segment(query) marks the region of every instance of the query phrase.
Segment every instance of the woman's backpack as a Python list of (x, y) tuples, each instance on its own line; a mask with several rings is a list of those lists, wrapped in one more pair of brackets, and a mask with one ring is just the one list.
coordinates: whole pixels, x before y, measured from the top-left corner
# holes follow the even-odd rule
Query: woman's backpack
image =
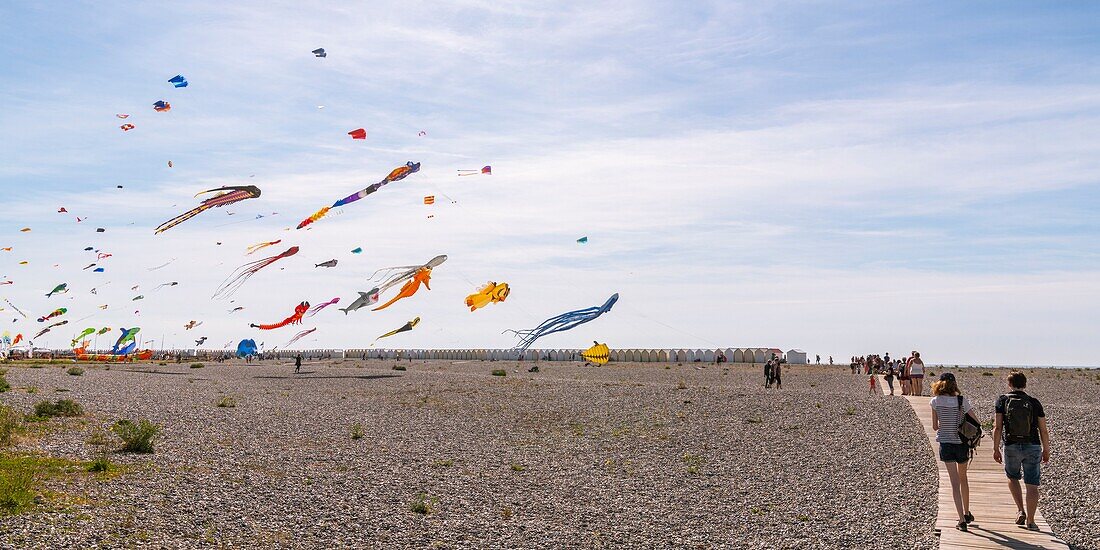
[(983, 436), (983, 431), (980, 423), (967, 413), (967, 411), (963, 411), (963, 396), (957, 396), (961, 421), (958, 430), (958, 435), (961, 441), (969, 447), (971, 459), (975, 449), (980, 445), (980, 441)]

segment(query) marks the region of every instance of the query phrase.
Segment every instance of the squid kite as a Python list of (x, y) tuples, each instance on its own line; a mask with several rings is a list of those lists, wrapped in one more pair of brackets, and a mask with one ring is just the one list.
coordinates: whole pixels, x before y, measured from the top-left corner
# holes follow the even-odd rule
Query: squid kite
[(611, 309), (620, 297), (616, 292), (602, 306), (596, 306), (564, 313), (546, 320), (533, 329), (518, 330), (507, 330), (503, 332), (511, 332), (520, 338), (520, 342), (513, 349), (521, 353), (525, 351), (539, 338), (546, 335), (568, 330), (597, 318)]
[(467, 296), (465, 303), (472, 312), (491, 303), (496, 303), (503, 302), (510, 293), (510, 289), (507, 283), (497, 283), (493, 281), (489, 281), (485, 286), (481, 288), (476, 292)]
[(257, 272), (281, 259), (292, 256), (298, 253), (299, 247), (293, 246), (278, 255), (251, 262), (243, 265), (234, 270), (215, 292), (212, 297), (215, 299), (228, 297), (235, 293), (247, 280)]
[(339, 303), (340, 299), (339, 297), (335, 297), (329, 301), (319, 304), (313, 307), (308, 313), (308, 317), (311, 317), (315, 315), (320, 311), (328, 306), (333, 305)]
[(283, 346), (284, 348), (288, 347), (293, 344), (300, 339), (312, 333), (318, 329), (313, 327), (312, 329), (304, 330), (298, 333), (293, 337)]
[(34, 338), (37, 338), (51, 331), (52, 328), (63, 325), (68, 324), (69, 320), (63, 320), (49, 325), (37, 333)]
[(283, 327), (292, 324), (301, 324), (303, 316), (308, 310), (310, 306), (309, 302), (304, 301), (294, 308), (294, 314), (279, 322), (274, 324), (250, 324), (249, 327), (256, 328), (263, 330), (271, 330)]
[(255, 252), (263, 248), (277, 244), (281, 243), (281, 240), (282, 239), (268, 242), (263, 242), (248, 246), (246, 249), (246, 255), (250, 255)]
[(58, 317), (67, 313), (67, 308), (62, 307), (57, 309), (45, 316), (37, 318), (37, 321), (41, 323), (56, 317)]
[(581, 357), (587, 361), (595, 364), (602, 365), (606, 364), (610, 358), (610, 351), (607, 345), (598, 343), (594, 341), (594, 345), (581, 353)]
[(374, 312), (388, 307), (400, 299), (413, 296), (419, 289), (421, 284), (430, 291), (430, 280), (431, 268), (422, 268), (415, 273), (412, 278), (404, 284), (397, 295), (384, 304), (373, 309)]
[(47, 299), (53, 295), (56, 294), (64, 293), (68, 291), (67, 287), (67, 283), (61, 283), (48, 293), (46, 295)]
[(375, 341), (379, 339), (388, 337), (402, 332), (411, 331), (420, 321), (420, 317), (418, 316), (401, 327), (377, 337)]
[(261, 195), (261, 191), (258, 187), (251, 185), (247, 186), (225, 186), (196, 193), (195, 198), (206, 193), (218, 192), (214, 196), (204, 200), (200, 205), (163, 223), (155, 229), (155, 235), (165, 231), (211, 208), (224, 206), (252, 198), (256, 198)]
[(329, 207), (324, 207), (298, 224), (297, 229), (301, 229), (306, 226), (311, 224), (323, 217), (332, 209), (357, 201), (377, 191), (384, 186), (389, 183), (403, 179), (409, 175), (420, 170), (420, 163), (416, 163), (409, 161), (405, 165), (394, 169), (382, 180), (363, 189), (356, 193), (339, 200)]

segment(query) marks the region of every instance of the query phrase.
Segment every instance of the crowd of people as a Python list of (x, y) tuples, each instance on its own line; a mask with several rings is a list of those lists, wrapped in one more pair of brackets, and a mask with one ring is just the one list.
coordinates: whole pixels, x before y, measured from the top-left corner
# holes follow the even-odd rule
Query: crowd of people
[(875, 354), (851, 358), (850, 368), (853, 374), (862, 374), (868, 376), (872, 390), (877, 390), (875, 375), (884, 375), (885, 380), (889, 387), (890, 395), (894, 395), (895, 389), (895, 380), (899, 384), (902, 395), (924, 395), (924, 388), (925, 366), (918, 351), (912, 351), (909, 357), (904, 359), (891, 359), (889, 352), (882, 356)]

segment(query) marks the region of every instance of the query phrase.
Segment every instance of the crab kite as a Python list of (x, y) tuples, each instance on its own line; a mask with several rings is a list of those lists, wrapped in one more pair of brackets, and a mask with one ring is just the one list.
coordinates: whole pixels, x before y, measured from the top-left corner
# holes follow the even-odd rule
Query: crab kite
[(198, 206), (163, 223), (155, 229), (155, 235), (165, 231), (211, 208), (224, 206), (248, 199), (260, 197), (261, 192), (258, 187), (251, 185), (247, 186), (226, 186), (201, 192), (195, 195), (196, 197), (206, 193), (218, 192), (219, 193), (205, 200)]
[(322, 208), (298, 224), (297, 229), (301, 229), (313, 223), (326, 215), (331, 209), (346, 205), (359, 200), (377, 191), (384, 186), (389, 183), (403, 179), (409, 175), (420, 170), (420, 163), (416, 163), (409, 161), (403, 166), (398, 167), (394, 169), (384, 178), (380, 181), (365, 188), (354, 194), (348, 196), (335, 202), (332, 206)]
[(489, 304), (503, 302), (510, 293), (510, 289), (507, 283), (498, 283), (490, 281), (476, 292), (467, 296), (465, 302), (466, 306), (470, 307), (470, 311), (472, 312)]
[(567, 312), (546, 320), (536, 327), (531, 329), (518, 330), (508, 330), (504, 332), (511, 332), (520, 338), (520, 342), (513, 349), (521, 353), (529, 348), (539, 338), (546, 335), (568, 330), (585, 323), (592, 321), (610, 310), (618, 300), (619, 296), (616, 292), (602, 305)]
[(301, 324), (303, 315), (308, 311), (310, 306), (309, 302), (302, 301), (299, 305), (295, 307), (293, 314), (280, 322), (272, 324), (250, 324), (250, 327), (265, 330), (271, 330), (283, 327), (292, 324)]

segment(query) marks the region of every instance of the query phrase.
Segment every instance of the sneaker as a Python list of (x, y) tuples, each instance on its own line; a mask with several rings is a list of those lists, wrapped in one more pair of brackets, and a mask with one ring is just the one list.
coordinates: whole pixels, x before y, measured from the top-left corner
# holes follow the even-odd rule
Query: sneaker
[(968, 530), (966, 521), (962, 521), (958, 522), (955, 528), (960, 531), (965, 532), (969, 531)]
[(1025, 525), (1026, 521), (1026, 513), (1023, 511), (1019, 511), (1015, 522), (1016, 524), (1021, 526)]
[(1030, 531), (1039, 531), (1039, 527), (1035, 524), (1034, 523), (1031, 523), (1027, 524), (1026, 529)]
[(968, 511), (964, 515), (965, 522), (968, 524), (973, 523), (975, 518), (974, 517), (972, 513)]

